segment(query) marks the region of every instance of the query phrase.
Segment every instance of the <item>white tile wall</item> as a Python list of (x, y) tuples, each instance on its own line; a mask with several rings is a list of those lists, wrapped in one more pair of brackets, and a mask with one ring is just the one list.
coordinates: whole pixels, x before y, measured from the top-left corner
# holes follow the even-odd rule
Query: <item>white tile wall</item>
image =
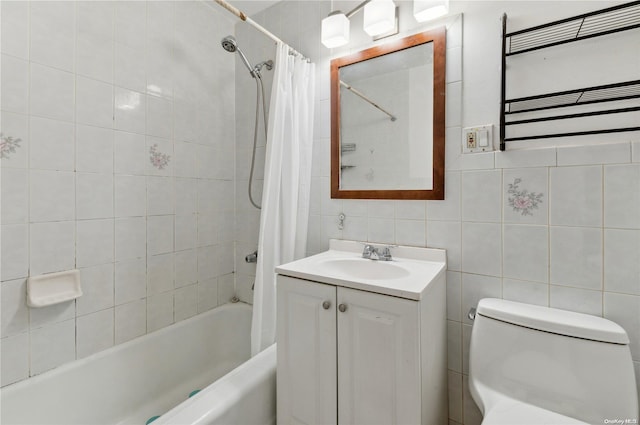
[[(234, 78), (235, 59), (219, 47), (219, 37), (232, 33), (235, 20), (222, 9), (214, 9), (200, 2), (144, 2), (26, 1), (0, 3), (2, 99), (0, 103), (2, 136), (19, 140), (12, 151), (3, 151), (1, 188), (2, 206), (1, 310), (2, 385), (10, 384), (124, 342), (229, 301), (235, 295), (234, 262), (234, 157), (233, 146), (235, 113), (233, 85), (219, 83)], [(84, 295), (76, 301), (34, 310), (26, 306), (26, 277), (76, 268), (80, 269)], [(197, 215), (199, 185), (214, 188), (199, 199), (210, 206), (206, 214)], [(196, 158), (205, 147), (210, 154), (198, 175)], [(189, 96), (173, 99), (176, 86), (189, 87)], [(225, 267), (218, 267), (214, 255), (225, 259)], [(206, 284), (199, 280), (199, 261), (202, 271)], [(225, 244), (218, 247), (220, 234)]]

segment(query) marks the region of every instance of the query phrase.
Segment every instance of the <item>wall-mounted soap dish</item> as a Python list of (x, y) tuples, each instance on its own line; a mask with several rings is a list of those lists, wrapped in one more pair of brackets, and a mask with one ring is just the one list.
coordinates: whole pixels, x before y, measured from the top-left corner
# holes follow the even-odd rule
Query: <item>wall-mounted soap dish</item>
[(75, 299), (82, 295), (79, 270), (70, 270), (68, 271), (46, 274), (28, 278), (27, 283), (27, 302), (28, 306), (38, 308), (52, 305)]

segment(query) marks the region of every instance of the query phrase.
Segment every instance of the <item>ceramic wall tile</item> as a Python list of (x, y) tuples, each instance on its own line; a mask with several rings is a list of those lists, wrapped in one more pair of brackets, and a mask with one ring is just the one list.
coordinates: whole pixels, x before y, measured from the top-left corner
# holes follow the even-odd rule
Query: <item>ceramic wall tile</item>
[(114, 259), (114, 219), (102, 219), (100, 220), (85, 220), (77, 221), (76, 228), (76, 263), (78, 267), (85, 267), (102, 264), (113, 263)]
[(76, 326), (77, 338), (77, 358), (80, 359), (113, 346), (114, 342), (114, 311), (112, 308), (78, 317)]
[(139, 134), (116, 131), (114, 133), (114, 172), (117, 174), (142, 175), (145, 173), (145, 165), (147, 158), (145, 138)]
[(64, 221), (60, 222), (32, 223), (29, 228), (29, 275), (36, 276), (44, 273), (68, 270), (75, 268), (75, 222), (71, 221)]
[(512, 223), (531, 224), (548, 224), (548, 218), (549, 201), (548, 180), (548, 168), (519, 168), (517, 169), (507, 169), (503, 171), (503, 201), (504, 207), (503, 212), (504, 222)]
[(462, 172), (462, 221), (498, 222), (501, 218), (501, 205), (502, 194), (500, 190), (501, 184), (502, 174), (500, 170), (491, 170), (487, 171), (474, 171)]
[(550, 231), (550, 282), (554, 284), (578, 287), (588, 289), (602, 289), (602, 230), (594, 228), (566, 227), (551, 226)]
[(170, 177), (163, 177), (147, 176), (147, 214), (151, 216), (156, 215), (174, 214), (174, 204), (173, 200), (174, 192), (173, 179)]
[(112, 83), (114, 78), (114, 2), (82, 2), (77, 4), (77, 13), (78, 27), (76, 37), (76, 72), (81, 75), (107, 82)]
[(29, 124), (28, 116), (11, 112), (1, 111), (0, 118), (2, 121), (2, 141), (4, 144), (0, 153), (0, 160), (3, 168), (7, 167), (16, 168), (26, 168), (29, 154), (28, 150), (29, 142)]
[(78, 173), (76, 175), (76, 191), (77, 195), (76, 204), (76, 213), (78, 219), (86, 219), (109, 218), (114, 216), (114, 178), (112, 174)]
[(167, 139), (171, 138), (173, 134), (172, 121), (171, 117), (172, 111), (172, 102), (162, 98), (154, 96), (148, 96), (147, 101), (147, 121), (146, 134), (149, 135)]
[(143, 176), (115, 176), (114, 180), (115, 204), (115, 217), (138, 216), (142, 216), (146, 215), (146, 178)]
[(174, 254), (175, 270), (175, 288), (182, 287), (197, 283), (198, 278), (197, 269), (197, 252), (194, 250), (187, 250), (185, 251), (177, 252)]
[(86, 268), (80, 270), (83, 295), (76, 300), (76, 310), (78, 315), (83, 315), (92, 313), (109, 308), (113, 307), (114, 303), (114, 267), (113, 263), (110, 263)]
[(115, 1), (115, 37), (117, 42), (133, 47), (144, 48), (146, 39), (146, 26), (147, 8), (146, 2)]
[(170, 325), (174, 322), (174, 298), (172, 292), (167, 292), (160, 294), (151, 296), (147, 298), (147, 331), (150, 332), (163, 328)]
[(549, 285), (545, 283), (532, 282), (503, 278), (503, 298), (508, 300), (530, 304), (545, 306), (549, 306)]
[(509, 225), (504, 225), (503, 277), (505, 277), (531, 281), (548, 282), (549, 278), (549, 231), (547, 226)]
[(29, 195), (28, 171), (24, 169), (14, 168), (1, 168), (0, 194), (2, 201), (1, 215), (3, 224), (26, 223), (29, 217), (28, 209)]
[(460, 220), (461, 216), (461, 173), (457, 171), (445, 172), (445, 199), (441, 200), (427, 201), (427, 216), (429, 220), (451, 220), (453, 221)]
[(139, 92), (117, 87), (115, 88), (114, 125), (115, 129), (138, 134), (145, 134), (146, 124), (146, 95)]
[[(4, 53), (9, 54), (22, 59), (28, 59), (29, 49), (29, 13), (29, 3), (25, 2), (4, 2), (0, 5), (1, 11), (0, 33), (1, 43), (0, 50)], [(3, 381), (2, 385), (5, 385)]]
[(29, 312), (26, 303), (26, 278), (2, 282), (0, 287), (1, 291), (0, 295), (2, 304), (1, 307), (1, 336), (4, 338), (28, 331), (29, 327)]
[(80, 76), (76, 77), (76, 121), (79, 123), (108, 128), (113, 128), (114, 124), (114, 90), (112, 85), (96, 80)]
[(447, 321), (447, 337), (448, 369), (457, 372), (462, 372), (462, 324), (459, 322)]
[(3, 88), (2, 98), (0, 102), (2, 110), (26, 114), (28, 113), (29, 74), (29, 64), (27, 61), (3, 54), (1, 55), (2, 69), (1, 83)]
[(197, 285), (193, 284), (176, 290), (174, 294), (174, 308), (175, 320), (176, 322), (184, 320), (197, 314)]
[(173, 254), (164, 254), (147, 257), (147, 296), (163, 293), (170, 291), (174, 288), (174, 261)]
[(146, 230), (146, 219), (143, 217), (128, 217), (124, 218), (115, 218), (115, 261), (122, 261), (146, 257), (146, 247), (147, 243)]
[(501, 259), (502, 248), (501, 225), (492, 223), (462, 223), (462, 271), (468, 273), (474, 273), (493, 276), (500, 276), (502, 269), (502, 257)]
[(619, 143), (614, 143), (578, 146), (557, 147), (558, 166), (571, 165), (606, 164), (613, 163), (626, 163), (630, 162), (631, 151), (629, 142), (623, 142)]
[(114, 320), (115, 324), (115, 344), (120, 344), (145, 334), (147, 329), (146, 326), (146, 299), (141, 299), (115, 307), (115, 316)]
[(549, 306), (556, 308), (599, 316), (602, 316), (603, 296), (603, 292), (579, 288), (550, 285)]
[(64, 1), (62, 2), (30, 2), (30, 57), (32, 61), (69, 71), (74, 70), (75, 40), (76, 19), (75, 2)]
[(462, 273), (462, 309), (463, 323), (472, 324), (471, 320), (467, 317), (467, 313), (472, 308), (476, 308), (479, 301), (483, 298), (502, 298), (502, 283), (500, 278), (488, 276), (484, 276), (465, 273)]
[(422, 247), (426, 246), (426, 222), (423, 220), (395, 220), (395, 224), (396, 244)]
[[(118, 306), (144, 298), (146, 295), (146, 258), (117, 262), (115, 265), (115, 304)], [(116, 316), (118, 315), (116, 310)]]
[(448, 412), (449, 417), (462, 423), (463, 417), (463, 392), (462, 375), (459, 373), (448, 371), (448, 397), (449, 401)]
[(69, 220), (76, 218), (75, 205), (75, 175), (71, 172), (64, 172), (32, 170), (29, 177), (30, 189), (30, 222), (37, 222)]
[[(0, 374), (1, 378), (1, 385), (4, 386), (28, 378), (29, 374), (29, 333), (25, 332), (13, 336), (4, 338), (0, 340), (1, 360)], [(4, 5), (7, 2), (3, 2), (3, 15), (4, 13)]]
[(75, 166), (74, 162), (75, 152), (75, 130), (73, 124), (67, 122), (38, 117), (32, 117), (30, 121), (30, 167), (33, 169), (41, 169), (67, 171), (74, 171)]
[(170, 215), (163, 216), (149, 216), (147, 219), (147, 251), (148, 255), (162, 254), (172, 252), (174, 248), (174, 216)]
[(30, 342), (30, 372), (33, 376), (39, 374), (75, 359), (76, 337), (75, 332), (76, 328), (74, 319), (50, 325), (32, 330)]
[(461, 270), (461, 223), (453, 221), (441, 221), (427, 220), (427, 246), (434, 248), (441, 248), (446, 249), (447, 259), (447, 270)]
[(640, 310), (640, 297), (635, 295), (617, 294), (604, 292), (604, 317), (609, 319), (617, 323), (625, 329), (629, 337), (632, 358), (637, 361), (640, 359), (640, 316), (638, 313)]
[(640, 230), (604, 229), (604, 287), (605, 291), (619, 292), (629, 294), (640, 295)]
[[(197, 285), (198, 293), (198, 312), (201, 313), (212, 309), (218, 306), (218, 280), (214, 277), (209, 279), (200, 280)], [(251, 279), (251, 284), (248, 280), (241, 283), (244, 290), (238, 292), (244, 297), (240, 299), (246, 302), (253, 302), (253, 292), (251, 288), (253, 284)]]
[(521, 168), (532, 167), (555, 166), (557, 165), (556, 156), (556, 147), (551, 147), (549, 148), (544, 148), (521, 150), (502, 151), (495, 154), (496, 168)]
[(92, 126), (76, 125), (76, 171), (109, 174), (114, 172), (114, 134), (113, 130)]
[(138, 92), (143, 92), (146, 88), (146, 73), (145, 52), (143, 48), (137, 47), (133, 47), (120, 43), (115, 43), (114, 73), (114, 85)]
[(624, 165), (608, 165), (604, 167), (604, 227), (640, 229), (640, 226), (640, 195), (640, 164), (626, 164)]
[(1, 280), (5, 281), (18, 278), (23, 278), (29, 276), (29, 264), (30, 260), (29, 243), (29, 225), (25, 224), (15, 224), (11, 225), (1, 225), (2, 234), (1, 243), (2, 256), (1, 257)]
[(585, 226), (597, 227), (602, 226), (602, 166), (577, 166), (575, 167), (564, 167), (550, 168), (550, 191), (549, 195), (550, 215), (550, 225)]
[(75, 79), (74, 74), (64, 71), (37, 64), (32, 62), (30, 68), (30, 87), (29, 96), (30, 102), (30, 114), (37, 116), (41, 116), (70, 122), (74, 120), (75, 102)]

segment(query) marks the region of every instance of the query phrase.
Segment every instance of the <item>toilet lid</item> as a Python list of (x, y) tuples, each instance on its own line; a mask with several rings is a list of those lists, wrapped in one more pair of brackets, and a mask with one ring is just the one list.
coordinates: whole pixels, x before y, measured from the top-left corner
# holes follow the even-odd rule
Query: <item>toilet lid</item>
[(488, 411), (485, 416), (482, 425), (589, 425), (588, 423), (531, 405), (510, 399), (504, 399), (499, 402)]

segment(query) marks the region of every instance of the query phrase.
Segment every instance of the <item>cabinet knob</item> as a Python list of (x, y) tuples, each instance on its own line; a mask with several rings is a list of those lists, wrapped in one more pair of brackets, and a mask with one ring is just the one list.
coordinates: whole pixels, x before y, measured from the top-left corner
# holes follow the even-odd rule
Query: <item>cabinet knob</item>
[(347, 309), (347, 305), (343, 303), (341, 304), (339, 304), (338, 308), (340, 312), (345, 312)]
[(331, 306), (331, 302), (329, 301), (325, 301), (322, 303), (322, 307), (326, 310), (328, 310)]

